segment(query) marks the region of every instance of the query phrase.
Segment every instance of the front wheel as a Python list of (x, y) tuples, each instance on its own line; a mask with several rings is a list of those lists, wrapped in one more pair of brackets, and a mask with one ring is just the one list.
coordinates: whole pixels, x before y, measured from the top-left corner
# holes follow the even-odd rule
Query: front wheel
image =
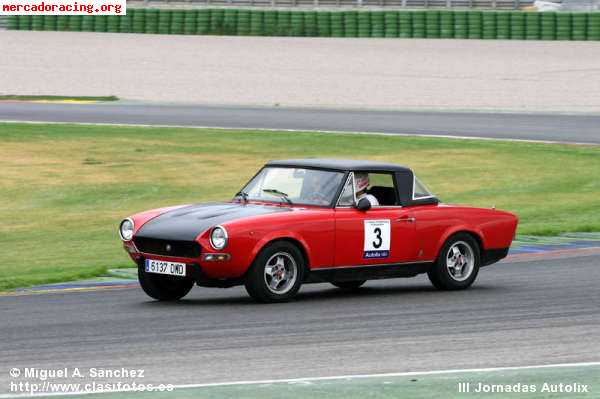
[(282, 302), (287, 301), (293, 298), (301, 286), (304, 277), (305, 265), (304, 258), (301, 252), (294, 244), (284, 241), (279, 241), (268, 245), (262, 250), (256, 258), (246, 276), (245, 286), (248, 293), (251, 297), (260, 302)]
[(176, 277), (145, 272), (143, 265), (138, 268), (138, 277), (141, 287), (147, 295), (155, 299), (163, 301), (174, 301), (182, 298), (187, 295), (194, 285), (194, 281), (188, 278)]
[(428, 273), (429, 280), (436, 288), (446, 290), (456, 290), (465, 289), (472, 285), (478, 273), (480, 265), (480, 253), (478, 244), (471, 235), (464, 233), (459, 233), (450, 237), (444, 245), (440, 253), (436, 262)]

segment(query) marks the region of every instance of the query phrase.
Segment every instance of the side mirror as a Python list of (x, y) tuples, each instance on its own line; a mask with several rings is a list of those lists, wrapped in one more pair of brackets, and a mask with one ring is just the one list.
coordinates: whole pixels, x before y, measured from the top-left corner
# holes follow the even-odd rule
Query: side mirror
[(361, 198), (356, 205), (356, 208), (361, 211), (368, 211), (370, 208), (371, 210), (371, 202), (366, 198)]

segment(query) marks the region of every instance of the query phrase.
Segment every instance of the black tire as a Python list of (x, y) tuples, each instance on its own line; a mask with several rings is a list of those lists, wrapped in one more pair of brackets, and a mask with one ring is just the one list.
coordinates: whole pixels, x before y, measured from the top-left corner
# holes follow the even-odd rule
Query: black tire
[[(429, 280), (437, 289), (444, 290), (458, 290), (465, 289), (472, 285), (476, 278), (480, 267), (480, 249), (477, 241), (470, 235), (466, 233), (457, 233), (449, 238), (442, 248), (435, 263), (432, 268), (428, 273)], [(468, 258), (466, 254), (462, 254), (463, 249), (467, 253), (467, 248), (470, 248), (473, 262), (472, 266), (469, 271), (466, 265), (461, 271), (468, 271), (468, 275), (458, 271), (456, 275), (451, 272), (447, 264), (449, 255), (452, 259), (455, 253), (452, 249), (456, 246), (464, 258)]]
[(138, 278), (141, 286), (145, 293), (152, 298), (163, 301), (173, 301), (178, 300), (187, 295), (194, 285), (194, 280), (188, 278), (148, 273), (145, 271), (143, 265), (138, 268)]
[[(295, 245), (287, 241), (276, 241), (263, 248), (246, 274), (245, 287), (249, 295), (258, 302), (268, 303), (277, 302), (283, 302), (291, 300), (299, 290), (303, 280), (306, 268), (306, 263), (300, 249)], [(267, 267), (279, 267), (280, 263), (280, 259), (283, 259), (283, 267), (284, 271), (270, 278), (267, 274)], [(286, 277), (289, 279), (274, 280), (274, 278)], [(279, 273), (280, 269), (271, 273)], [(281, 292), (276, 292), (279, 287)], [(290, 270), (294, 270), (293, 274)], [(271, 285), (275, 285), (274, 289)]]
[(360, 288), (366, 281), (367, 280), (358, 280), (354, 281), (347, 281), (331, 282), (332, 285), (341, 289), (346, 290), (356, 290)]

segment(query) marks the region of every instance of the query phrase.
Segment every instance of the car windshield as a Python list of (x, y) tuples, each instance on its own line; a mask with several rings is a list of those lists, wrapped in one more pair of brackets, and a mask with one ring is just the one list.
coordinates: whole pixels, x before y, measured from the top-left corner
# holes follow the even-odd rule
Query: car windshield
[(331, 171), (285, 167), (265, 167), (237, 194), (251, 200), (297, 204), (326, 206), (331, 204), (340, 187), (344, 173)]

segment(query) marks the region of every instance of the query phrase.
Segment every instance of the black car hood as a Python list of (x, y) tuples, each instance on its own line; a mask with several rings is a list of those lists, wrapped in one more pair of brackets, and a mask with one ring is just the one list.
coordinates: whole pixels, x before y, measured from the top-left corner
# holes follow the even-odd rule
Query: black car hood
[(206, 204), (198, 204), (192, 205), (166, 212), (146, 222), (136, 233), (136, 237), (153, 238), (169, 240), (173, 240), (192, 241), (201, 233), (210, 227), (234, 220), (249, 217), (281, 212), (289, 212), (292, 208), (239, 203), (208, 203)]

